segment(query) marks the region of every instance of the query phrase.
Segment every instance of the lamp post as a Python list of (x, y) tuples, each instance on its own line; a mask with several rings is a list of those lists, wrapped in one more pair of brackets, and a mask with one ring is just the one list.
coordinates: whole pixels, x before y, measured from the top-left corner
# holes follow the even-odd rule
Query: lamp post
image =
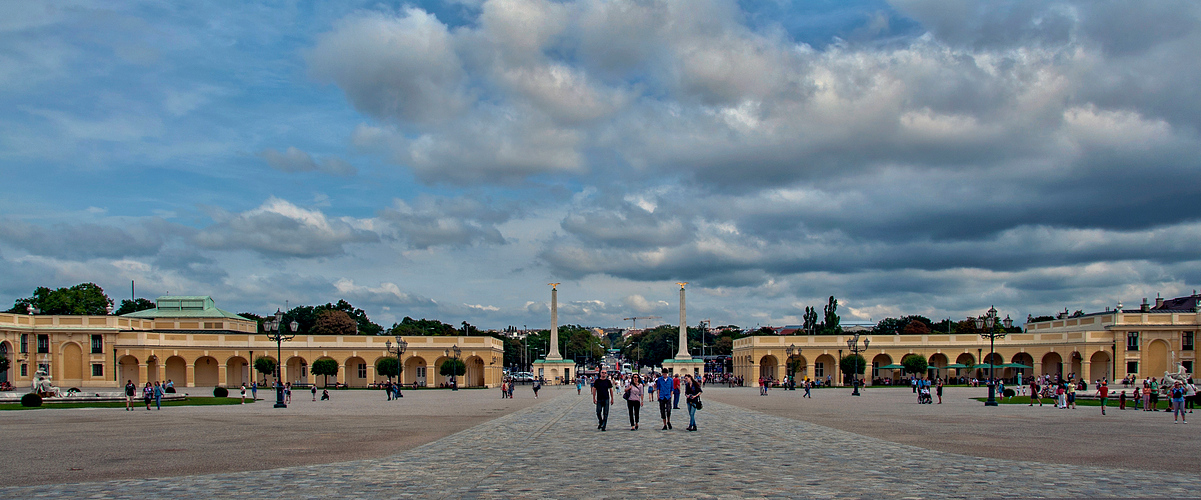
[(858, 374), (860, 370), (859, 363), (859, 354), (867, 350), (871, 339), (865, 338), (861, 348), (858, 342), (860, 337), (860, 333), (855, 333), (853, 337), (846, 342), (850, 351), (856, 357), (852, 372), (853, 386), (853, 396), (860, 396), (859, 387)]
[(795, 344), (790, 344), (786, 349), (787, 356), (786, 369), (789, 377), (788, 384), (788, 390), (795, 390), (795, 371), (793, 363), (793, 358), (794, 352), (799, 354), (800, 350), (795, 347)]
[(264, 329), (268, 340), (272, 340), (277, 342), (276, 390), (277, 398), (274, 408), (286, 408), (287, 406), (284, 401), (284, 386), (282, 380), (282, 342), (292, 340), (299, 325), (297, 321), (293, 320), (287, 326), (290, 332), (287, 331), (282, 323), (283, 314), (278, 308), (274, 316), (264, 321)]
[(401, 356), (405, 351), (407, 347), (407, 342), (400, 335), (396, 335), (395, 337), (396, 343), (394, 348), (391, 341), (386, 341), (386, 348), (388, 353), (395, 353), (398, 361), (396, 380), (397, 384), (401, 384), (400, 375), (403, 371), (403, 366), (401, 363)]
[[(996, 396), (995, 361), (995, 339), (999, 337), (1003, 337), (1008, 333), (1005, 331), (998, 332), (994, 330), (997, 325), (997, 310), (991, 306), (984, 316), (975, 318), (973, 320), (977, 329), (983, 330), (980, 337), (990, 339), (990, 355), (988, 359), (989, 370), (988, 395), (988, 399), (985, 403), (986, 406), (997, 406)], [(1012, 326), (1012, 320), (1007, 316), (1002, 322), (1006, 330)]]

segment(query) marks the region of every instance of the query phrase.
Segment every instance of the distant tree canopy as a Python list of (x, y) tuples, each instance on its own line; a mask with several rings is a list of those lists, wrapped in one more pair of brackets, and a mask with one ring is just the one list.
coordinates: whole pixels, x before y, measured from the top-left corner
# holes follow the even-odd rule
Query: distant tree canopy
[[(410, 317), (405, 317), (400, 323), (396, 323), (388, 329), (388, 335), (423, 336), (456, 336), (463, 335), (461, 331), (452, 325), (436, 320), (429, 320), (425, 319), (415, 320)], [(474, 332), (478, 335), (479, 331), (472, 327), (468, 329), (469, 333)]]
[(314, 335), (352, 335), (356, 334), (357, 324), (346, 312), (339, 310), (321, 310), (317, 315), (316, 321), (310, 333)]
[(138, 298), (134, 300), (126, 299), (121, 300), (119, 307), (112, 313), (115, 315), (122, 315), (139, 311), (157, 308), (154, 302), (144, 298)]
[[(349, 331), (344, 334), (379, 335), (385, 330), (379, 325), (371, 322), (364, 311), (355, 307), (344, 300), (340, 300), (336, 303), (329, 303), (318, 306), (297, 306), (284, 313), (281, 327), (286, 328), (294, 320), (299, 324), (296, 333), (301, 335), (316, 334), (328, 334), (330, 333), (315, 333), (318, 321), (324, 311), (339, 311), (345, 314), (350, 320), (353, 326), (348, 329), (339, 326), (338, 331)], [(254, 313), (239, 313), (241, 316), (258, 321), (260, 334), (263, 330), (262, 326), (263, 320), (268, 318), (272, 315), (260, 316)], [(330, 330), (322, 330), (322, 332), (327, 332)]]
[(925, 374), (927, 371), (928, 363), (925, 357), (921, 355), (911, 353), (904, 356), (901, 361), (901, 365), (904, 366), (904, 372), (914, 374)]
[(400, 365), (395, 357), (385, 357), (377, 359), (375, 366), (377, 374), (390, 378), (397, 377), (400, 372)]
[(31, 297), (17, 299), (7, 313), (28, 314), (27, 306), (31, 305), (39, 310), (38, 314), (51, 315), (107, 315), (109, 307), (113, 306), (113, 301), (104, 292), (102, 288), (93, 283), (84, 283), (68, 288), (51, 289), (46, 287), (39, 287), (35, 289)]

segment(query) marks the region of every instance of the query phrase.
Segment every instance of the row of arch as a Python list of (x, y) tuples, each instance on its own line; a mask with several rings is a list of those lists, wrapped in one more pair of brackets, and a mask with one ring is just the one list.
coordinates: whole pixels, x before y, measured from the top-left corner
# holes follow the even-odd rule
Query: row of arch
[[(179, 355), (165, 357), (149, 356), (144, 361), (133, 355), (125, 355), (118, 359), (118, 380), (122, 384), (129, 380), (139, 385), (147, 382), (171, 380), (177, 387), (199, 387), (220, 386), (235, 387), (253, 380), (270, 386), (276, 382), (274, 374), (255, 373), (246, 357), (234, 355), (222, 361), (212, 356), (202, 356), (190, 361)], [(302, 356), (291, 356), (281, 366), (283, 382), (295, 384), (315, 384), (320, 387), (338, 382), (351, 387), (366, 387), (370, 384), (385, 382), (390, 378), (376, 373), (375, 364), (386, 356), (377, 357), (371, 361), (359, 356), (352, 356), (339, 363), (338, 375), (332, 376), (316, 376), (311, 373), (309, 360)], [(439, 386), (449, 379), (437, 373), (448, 357), (438, 356), (431, 365), (422, 356), (410, 356), (404, 360), (400, 381), (408, 385), (415, 383), (423, 387)], [(465, 387), (485, 386), (484, 366), (483, 359), (477, 355), (465, 358), (466, 374), (457, 380), (458, 384)], [(323, 355), (312, 361), (334, 358)], [(264, 357), (276, 362), (275, 356), (265, 355)]]
[[(1087, 376), (1088, 380), (1107, 379), (1112, 380), (1112, 359), (1109, 353), (1102, 351), (1095, 352), (1088, 359), (1089, 374), (1084, 374), (1085, 360), (1080, 351), (1069, 352), (1067, 361), (1057, 352), (1046, 353), (1040, 359), (1041, 373), (1034, 373), (1035, 361), (1031, 354), (1022, 352), (1013, 355), (1008, 363), (998, 352), (987, 355), (978, 363), (975, 356), (969, 353), (962, 353), (955, 357), (955, 364), (974, 366), (972, 370), (942, 368), (952, 364), (945, 353), (936, 353), (928, 357), (927, 362), (930, 368), (941, 376), (947, 375), (950, 370), (957, 370), (956, 375), (966, 375), (987, 376), (987, 364), (1001, 365), (1009, 363), (1026, 365), (1032, 367), (1028, 369), (1009, 367), (997, 368), (997, 377), (1010, 378), (1020, 375), (1065, 375), (1072, 373), (1078, 376)], [(834, 377), (837, 364), (835, 357), (829, 354), (819, 355), (811, 365), (804, 356), (798, 354), (790, 357), (795, 368), (796, 379)], [(777, 379), (788, 373), (788, 363), (771, 354), (762, 356), (758, 363), (759, 377)], [(870, 378), (894, 376), (893, 371), (878, 368), (899, 363), (900, 359), (894, 359), (888, 354), (882, 353), (874, 356), (870, 362), (870, 372), (865, 371)]]

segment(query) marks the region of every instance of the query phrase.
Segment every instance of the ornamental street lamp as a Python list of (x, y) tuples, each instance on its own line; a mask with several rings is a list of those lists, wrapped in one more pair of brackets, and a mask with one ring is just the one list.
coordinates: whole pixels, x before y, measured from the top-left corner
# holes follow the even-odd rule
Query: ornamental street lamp
[(793, 359), (794, 352), (799, 355), (800, 349), (796, 348), (795, 344), (791, 344), (785, 349), (788, 357), (787, 358), (787, 363), (786, 367), (789, 378), (788, 385), (788, 390), (795, 390), (795, 371)]
[(295, 319), (285, 326), (290, 329), (290, 333), (286, 331), (282, 321), (284, 314), (278, 309), (273, 318), (268, 318), (263, 324), (267, 339), (272, 340), (277, 342), (276, 386), (277, 399), (274, 408), (286, 408), (287, 406), (284, 401), (284, 386), (282, 382), (282, 341), (291, 341), (294, 337), (299, 325)]
[(397, 366), (396, 382), (400, 385), (400, 375), (402, 372), (401, 356), (405, 351), (407, 347), (407, 342), (399, 335), (395, 335), (396, 343), (394, 348), (391, 341), (386, 341), (386, 346), (387, 352), (396, 354), (398, 363)]
[(858, 374), (860, 371), (859, 354), (866, 351), (870, 343), (870, 339), (865, 338), (861, 348), (858, 342), (860, 334), (856, 332), (852, 338), (847, 340), (848, 347), (851, 353), (856, 356), (854, 359), (854, 364), (852, 372), (853, 386), (853, 396), (860, 396)]
[[(999, 332), (994, 329), (997, 325), (997, 310), (991, 306), (984, 316), (971, 318), (977, 329), (983, 330), (980, 337), (990, 339), (990, 355), (988, 359), (989, 370), (988, 393), (988, 399), (985, 403), (986, 406), (997, 406), (996, 395), (996, 388), (995, 369), (996, 365), (995, 352), (995, 339), (999, 337), (1004, 338), (1008, 332), (1004, 330)], [(1002, 322), (1006, 330), (1012, 326), (1012, 321), (1008, 315)]]

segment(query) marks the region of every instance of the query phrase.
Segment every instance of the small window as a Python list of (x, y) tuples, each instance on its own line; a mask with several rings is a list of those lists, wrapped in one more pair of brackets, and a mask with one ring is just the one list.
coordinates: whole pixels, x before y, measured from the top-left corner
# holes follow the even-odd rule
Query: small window
[(20, 373), (22, 377), (27, 377), (29, 376), (28, 371), (28, 365), (26, 364), (21, 364), (20, 367)]
[(358, 378), (367, 378), (367, 365), (364, 363), (359, 363), (357, 366)]
[(104, 365), (100, 363), (93, 363), (92, 366), (92, 377), (104, 377)]
[(44, 334), (39, 334), (37, 338), (37, 352), (41, 354), (48, 353), (50, 352), (50, 345), (49, 336)]
[(1195, 333), (1190, 331), (1182, 333), (1182, 350), (1185, 350), (1189, 351), (1194, 350), (1194, 339)]
[(814, 376), (819, 379), (825, 376), (824, 371), (824, 362), (816, 362), (814, 366)]
[(1127, 332), (1127, 351), (1139, 351), (1139, 332)]
[(29, 334), (22, 334), (20, 342), (20, 353), (24, 354), (29, 352), (28, 349), (28, 338)]
[(1137, 375), (1138, 373), (1138, 361), (1128, 361), (1127, 364), (1127, 370), (1126, 370), (1128, 374)]
[(96, 354), (103, 353), (103, 335), (91, 335), (91, 353)]

